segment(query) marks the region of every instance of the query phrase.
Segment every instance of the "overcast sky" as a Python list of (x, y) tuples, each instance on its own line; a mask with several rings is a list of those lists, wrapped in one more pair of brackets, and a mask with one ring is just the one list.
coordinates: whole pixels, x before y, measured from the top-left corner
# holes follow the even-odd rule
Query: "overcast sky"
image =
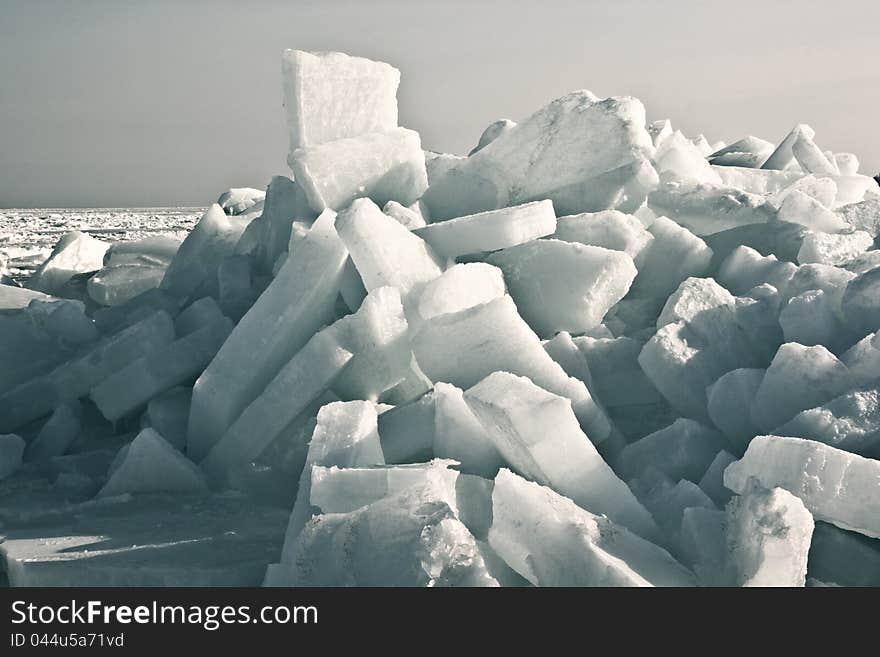
[(272, 175), (288, 173), (280, 87), (280, 54), (283, 49), (336, 50), (387, 61), (403, 71), (399, 95), (401, 124), (419, 131), (425, 148), (464, 154), (489, 122), (502, 117), (521, 119), (554, 97), (585, 87), (600, 95), (636, 95), (645, 103), (649, 120), (668, 118), (688, 135), (731, 142), (751, 133), (777, 143), (796, 122), (810, 123), (822, 148), (857, 153), (864, 172), (880, 172), (880, 0), (663, 0), (541, 1), (300, 0), (0, 0), (0, 207), (207, 205), (229, 186), (265, 186)]

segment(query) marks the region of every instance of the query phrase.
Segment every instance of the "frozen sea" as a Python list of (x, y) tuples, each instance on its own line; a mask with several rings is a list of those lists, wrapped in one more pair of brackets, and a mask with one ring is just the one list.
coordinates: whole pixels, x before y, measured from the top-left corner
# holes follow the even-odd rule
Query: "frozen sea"
[(206, 208), (184, 207), (154, 207), (150, 208), (118, 208), (70, 209), (58, 208), (0, 209), (0, 263), (6, 261), (10, 276), (19, 281), (25, 280), (46, 258), (62, 235), (70, 231), (78, 230), (109, 242), (132, 240), (155, 235), (170, 235), (182, 239), (204, 213)]

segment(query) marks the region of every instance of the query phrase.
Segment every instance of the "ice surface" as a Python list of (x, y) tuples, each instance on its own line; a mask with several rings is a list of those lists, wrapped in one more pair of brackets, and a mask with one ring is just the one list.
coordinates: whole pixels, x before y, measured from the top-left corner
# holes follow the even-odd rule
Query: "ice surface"
[(676, 181), (667, 182), (651, 192), (648, 197), (648, 205), (656, 214), (669, 217), (699, 236), (708, 235), (739, 226), (765, 223), (776, 217), (776, 209), (761, 195), (745, 192), (738, 188), (706, 183), (700, 184)]
[(386, 411), (379, 416), (378, 425), (382, 448), (387, 463), (397, 464), (426, 461), (433, 457), (435, 441), (435, 400), (433, 390), (411, 402)]
[(488, 257), (487, 262), (501, 268), (510, 293), (523, 318), (540, 335), (548, 337), (562, 330), (577, 333), (583, 332), (600, 324), (607, 311), (625, 296), (638, 272), (631, 258), (624, 252), (553, 239), (543, 239), (505, 249)]
[(424, 217), (418, 212), (397, 202), (392, 200), (387, 202), (382, 209), (384, 213), (395, 219), (405, 227), (410, 230), (423, 227), (427, 224)]
[(728, 291), (711, 278), (687, 278), (673, 294), (669, 296), (657, 320), (657, 327), (660, 328), (668, 324), (683, 321), (690, 322), (697, 318), (702, 313), (723, 306), (732, 306), (736, 300)]
[(727, 508), (727, 538), (729, 549), (729, 562), (736, 586), (766, 586), (789, 587), (804, 586), (807, 570), (807, 561), (814, 524), (812, 516), (799, 498), (783, 488), (763, 489), (757, 483), (747, 487)]
[(98, 497), (107, 497), (130, 493), (173, 492), (187, 493), (207, 490), (204, 478), (198, 467), (184, 456), (153, 429), (148, 428), (141, 431), (131, 443), (122, 448), (111, 468), (107, 481), (98, 493)]
[(505, 461), (488, 432), (465, 400), (463, 391), (453, 385), (440, 382), (434, 386), (434, 417), (433, 454), (437, 457), (456, 460), (462, 472), (493, 478)]
[(794, 437), (758, 436), (750, 444), (743, 458), (725, 469), (725, 486), (741, 495), (747, 489), (753, 476), (764, 488), (781, 487), (799, 497), (815, 519), (829, 522), (841, 528), (858, 532), (874, 538), (880, 538), (880, 461), (866, 458), (817, 442)]
[(880, 232), (880, 198), (873, 198), (858, 202), (844, 205), (837, 210), (838, 214), (850, 225), (854, 228), (859, 230), (863, 230), (875, 236)]
[(723, 508), (732, 496), (732, 492), (724, 486), (723, 479), (723, 475), (724, 471), (729, 464), (737, 460), (736, 456), (724, 450), (720, 450), (712, 461), (699, 481), (698, 485), (715, 504), (718, 508)]
[(797, 161), (806, 172), (815, 174), (834, 175), (839, 175), (839, 171), (833, 161), (828, 159), (817, 146), (813, 141), (811, 137), (802, 131), (797, 137), (792, 145), (792, 152)]
[(550, 199), (558, 213), (570, 214), (616, 208), (625, 210), (636, 209), (645, 197), (646, 185), (656, 183), (656, 173), (647, 161), (654, 149), (645, 127), (645, 109), (637, 99), (626, 97), (599, 100), (588, 91), (576, 91), (551, 102), (466, 159), (457, 163), (438, 180), (433, 181), (425, 199), (435, 221), (510, 206), (534, 200)]
[(428, 320), (443, 314), (457, 312), (486, 303), (502, 296), (507, 292), (501, 270), (489, 264), (476, 262), (456, 264), (425, 285), (419, 297), (418, 304), (419, 317), (423, 320)]
[(824, 206), (816, 199), (799, 190), (795, 190), (788, 194), (779, 209), (778, 219), (782, 221), (801, 224), (814, 231), (835, 232), (848, 229), (849, 225), (838, 214)]
[(539, 387), (526, 378), (503, 372), (495, 372), (465, 392), (464, 398), (507, 463), (522, 475), (570, 498), (583, 508), (606, 515), (613, 521), (648, 539), (656, 535), (656, 527), (650, 515), (640, 504), (624, 482), (619, 479), (605, 462), (579, 426), (568, 401)]
[(601, 403), (609, 407), (624, 407), (634, 405), (656, 403), (662, 399), (656, 388), (645, 375), (638, 363), (638, 356), (642, 348), (642, 343), (633, 338), (623, 336), (618, 338), (602, 338), (578, 337), (573, 340), (586, 358), (591, 378), (590, 388), (596, 395)]
[(241, 188), (231, 188), (219, 196), (216, 203), (221, 207), (226, 214), (233, 215), (240, 215), (245, 213), (258, 203), (264, 200), (267, 193), (263, 190), (247, 187)]
[(701, 183), (720, 183), (720, 179), (698, 148), (680, 132), (677, 130), (657, 144), (653, 160), (654, 165), (659, 175), (672, 174), (676, 179)]
[(743, 295), (756, 286), (767, 282), (781, 292), (785, 291), (789, 282), (797, 270), (797, 266), (790, 262), (780, 261), (773, 255), (763, 256), (755, 250), (747, 246), (738, 246), (723, 262), (718, 272), (717, 280), (735, 295)]
[(145, 416), (147, 423), (176, 448), (183, 451), (186, 443), (186, 433), (192, 393), (192, 389), (187, 387), (174, 387), (152, 398), (148, 404)]
[(859, 275), (850, 281), (847, 285), (841, 301), (841, 305), (843, 313), (850, 326), (864, 334), (880, 329), (880, 268), (876, 268)]
[(289, 258), (267, 289), (237, 325), (214, 358), (195, 383), (188, 432), (187, 451), (196, 460), (202, 459), (248, 404), (254, 400), (279, 371), (322, 325), (332, 320), (343, 267), (348, 254), (334, 227), (335, 215), (329, 211), (317, 220), (299, 248)]
[(614, 210), (608, 210), (595, 213), (585, 213), (557, 218), (555, 236), (558, 240), (573, 242), (625, 252), (632, 258), (637, 267), (642, 264), (647, 248), (653, 240), (653, 236), (636, 217)]
[(414, 231), (428, 242), (436, 252), (443, 256), (452, 257), (501, 249), (525, 243), (552, 234), (556, 228), (556, 221), (552, 201), (542, 200), (437, 222)]
[(880, 377), (880, 332), (868, 334), (840, 356), (840, 360), (848, 367), (857, 385), (865, 384)]
[(880, 586), (880, 541), (868, 538), (860, 534), (843, 530), (824, 522), (816, 522), (811, 542), (808, 565), (808, 575), (825, 581), (837, 583), (842, 586)]
[(751, 408), (758, 390), (764, 377), (765, 370), (752, 368), (739, 368), (722, 375), (707, 390), (709, 416), (714, 424), (728, 439), (740, 454), (744, 452), (751, 438), (760, 431), (751, 418)]
[(400, 72), (388, 64), (358, 57), (352, 57), (340, 52), (312, 53), (295, 50), (285, 50), (282, 56), (282, 72), (284, 101), (290, 138), (290, 150), (374, 132), (396, 128), (398, 118), (396, 94), (400, 81)]
[(798, 124), (792, 130), (782, 141), (773, 152), (761, 166), (762, 169), (770, 169), (783, 170), (791, 163), (794, 157), (793, 151), (793, 147), (795, 143), (802, 135), (810, 139), (815, 136), (815, 132), (809, 125), (803, 124)]
[(15, 434), (5, 434), (0, 436), (0, 479), (6, 478), (12, 474), (21, 466), (25, 447), (25, 441), (19, 436)]
[(356, 198), (367, 197), (382, 206), (392, 199), (408, 206), (421, 197), (428, 185), (424, 156), (418, 132), (402, 128), (394, 128), (383, 132), (374, 132), (295, 150), (288, 156), (288, 161), (298, 183), (302, 186), (311, 208), (317, 212), (327, 209), (342, 210)]
[(797, 257), (799, 263), (817, 263), (839, 265), (851, 260), (873, 246), (874, 238), (871, 234), (863, 231), (851, 231), (853, 232), (835, 234), (818, 232), (810, 232), (805, 236)]
[(718, 166), (737, 166), (753, 168), (760, 168), (773, 152), (775, 148), (772, 143), (754, 136), (748, 136), (708, 155), (707, 159), (712, 164)]
[(512, 568), (535, 586), (694, 586), (693, 575), (670, 556), (668, 552), (621, 527), (606, 517), (595, 515), (547, 487), (526, 480), (503, 468), (496, 478), (492, 496), (493, 520), (489, 533), (489, 544)]
[(565, 371), (568, 375), (584, 382), (588, 388), (592, 389), (592, 377), (586, 357), (568, 332), (562, 331), (553, 338), (543, 342), (544, 349)]
[(87, 234), (78, 231), (74, 231), (64, 235), (54, 247), (51, 255), (34, 273), (28, 280), (27, 286), (32, 289), (54, 295), (64, 295), (65, 284), (74, 276), (78, 274), (97, 271), (102, 268), (104, 255), (110, 245), (108, 242), (96, 239)]
[(65, 454), (68, 448), (77, 437), (82, 427), (82, 406), (77, 400), (58, 407), (42, 427), (36, 437), (27, 447), (27, 461), (41, 461)]

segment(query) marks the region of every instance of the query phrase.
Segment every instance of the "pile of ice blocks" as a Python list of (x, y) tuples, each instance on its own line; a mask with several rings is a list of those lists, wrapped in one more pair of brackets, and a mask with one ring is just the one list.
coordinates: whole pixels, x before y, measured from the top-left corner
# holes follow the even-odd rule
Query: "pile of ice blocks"
[(470, 586), (747, 585), (880, 585), (880, 188), (851, 154), (823, 151), (809, 126), (797, 125), (778, 145), (750, 135), (730, 145), (687, 138), (667, 121), (649, 123), (639, 100), (574, 91), (517, 123), (504, 119), (489, 126), (468, 157), (424, 151), (418, 133), (397, 125), (398, 70), (387, 64), (341, 54), (285, 51), (282, 70), (292, 177), (275, 176), (265, 191), (243, 188), (226, 191), (181, 243), (167, 237), (109, 244), (81, 233), (67, 234), (25, 287), (0, 287), (0, 502), (5, 567), (9, 584), (198, 584)]

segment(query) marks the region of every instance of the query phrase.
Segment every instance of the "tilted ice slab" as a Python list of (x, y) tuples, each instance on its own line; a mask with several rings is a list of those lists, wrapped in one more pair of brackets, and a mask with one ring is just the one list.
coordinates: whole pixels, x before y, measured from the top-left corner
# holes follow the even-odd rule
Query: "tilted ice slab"
[(753, 439), (742, 459), (725, 469), (724, 484), (739, 495), (747, 490), (750, 478), (755, 477), (764, 488), (782, 487), (799, 497), (816, 519), (875, 538), (880, 538), (880, 461), (866, 458), (817, 442), (800, 438), (764, 435)]
[(598, 99), (588, 91), (577, 91), (557, 99), (505, 132), (482, 149), (456, 164), (431, 186), (424, 198), (435, 220), (465, 215), (541, 199), (551, 199), (558, 213), (569, 214), (613, 208), (634, 209), (641, 204), (648, 186), (656, 183), (656, 173), (648, 161), (653, 152), (653, 145), (645, 127), (645, 112), (640, 100), (628, 97)]
[(348, 252), (334, 228), (335, 213), (327, 212), (317, 220), (300, 246), (287, 260), (270, 285), (238, 324), (195, 384), (189, 423), (187, 451), (196, 460), (202, 459), (249, 403), (253, 401), (278, 372), (320, 327), (332, 320), (343, 268)]
[(585, 213), (557, 218), (554, 237), (559, 240), (573, 242), (615, 250), (622, 251), (631, 257), (638, 267), (642, 262), (647, 248), (653, 240), (653, 236), (636, 217), (614, 210), (607, 210), (594, 213)]
[(419, 317), (423, 320), (429, 320), (437, 316), (470, 308), (504, 296), (506, 289), (502, 271), (489, 264), (476, 262), (457, 264), (446, 270), (443, 274), (427, 283), (419, 295), (418, 304)]
[(746, 192), (736, 188), (714, 184), (696, 184), (676, 181), (666, 183), (650, 193), (648, 197), (648, 206), (657, 214), (671, 218), (698, 236), (711, 234), (742, 225), (765, 223), (776, 216), (776, 209), (768, 203), (763, 196)]
[(76, 274), (91, 272), (102, 268), (104, 255), (110, 244), (78, 231), (74, 231), (64, 235), (54, 247), (51, 255), (34, 273), (27, 282), (27, 288), (51, 294), (58, 294), (66, 283)]
[(644, 537), (653, 538), (657, 530), (651, 516), (637, 500), (625, 483), (616, 476), (578, 425), (568, 400), (544, 390), (525, 377), (519, 377), (506, 372), (495, 372), (465, 392), (464, 398), (507, 463), (519, 473), (568, 497), (584, 508), (596, 513), (605, 514), (615, 522)]
[(546, 238), (505, 249), (489, 256), (486, 261), (502, 269), (509, 290), (523, 318), (540, 335), (547, 337), (561, 331), (581, 333), (600, 324), (607, 311), (625, 296), (638, 272), (632, 260), (626, 253), (598, 247)]
[(434, 423), (433, 454), (438, 457), (456, 460), (459, 464), (459, 470), (492, 478), (504, 461), (494, 441), (466, 401), (462, 390), (450, 384), (439, 382), (434, 386)]
[(436, 252), (447, 257), (457, 257), (463, 255), (497, 250), (525, 243), (552, 234), (556, 229), (556, 221), (552, 201), (542, 200), (450, 219), (436, 222), (413, 231), (427, 241)]
[(808, 556), (814, 525), (812, 516), (799, 498), (783, 488), (763, 489), (754, 480), (726, 509), (727, 521), (728, 564), (735, 586), (752, 586), (801, 587), (805, 584)]
[(296, 50), (284, 50), (282, 57), (282, 72), (284, 103), (290, 137), (290, 150), (374, 132), (388, 130), (397, 126), (398, 114), (396, 95), (400, 80), (400, 71), (388, 64), (337, 52), (321, 52), (313, 53)]
[(383, 132), (374, 132), (296, 150), (289, 155), (288, 161), (297, 181), (302, 187), (312, 209), (317, 212), (327, 209), (342, 210), (356, 198), (369, 197), (381, 206), (392, 200), (408, 206), (420, 198), (428, 186), (424, 155), (418, 133), (404, 128), (394, 128)]
[(602, 516), (595, 515), (547, 487), (526, 480), (503, 468), (496, 477), (492, 495), (493, 519), (489, 532), (489, 544), (506, 563), (535, 586), (693, 586), (695, 582), (692, 574), (662, 549)]
[(504, 371), (530, 378), (534, 383), (555, 394), (568, 398), (580, 423), (594, 444), (599, 444), (609, 436), (611, 427), (604, 413), (592, 398), (584, 383), (569, 376), (544, 350), (539, 339), (519, 315), (512, 299), (506, 295), (488, 303), (458, 312), (441, 315), (423, 325), (413, 338), (413, 349), (419, 365), (427, 377), (433, 381), (445, 381), (462, 388), (469, 388), (493, 372)]
[(779, 260), (773, 255), (763, 256), (757, 251), (747, 246), (739, 246), (731, 252), (729, 256), (722, 263), (717, 276), (717, 280), (735, 295), (742, 295), (758, 285), (768, 283), (783, 293), (797, 270), (797, 266), (793, 263)]

